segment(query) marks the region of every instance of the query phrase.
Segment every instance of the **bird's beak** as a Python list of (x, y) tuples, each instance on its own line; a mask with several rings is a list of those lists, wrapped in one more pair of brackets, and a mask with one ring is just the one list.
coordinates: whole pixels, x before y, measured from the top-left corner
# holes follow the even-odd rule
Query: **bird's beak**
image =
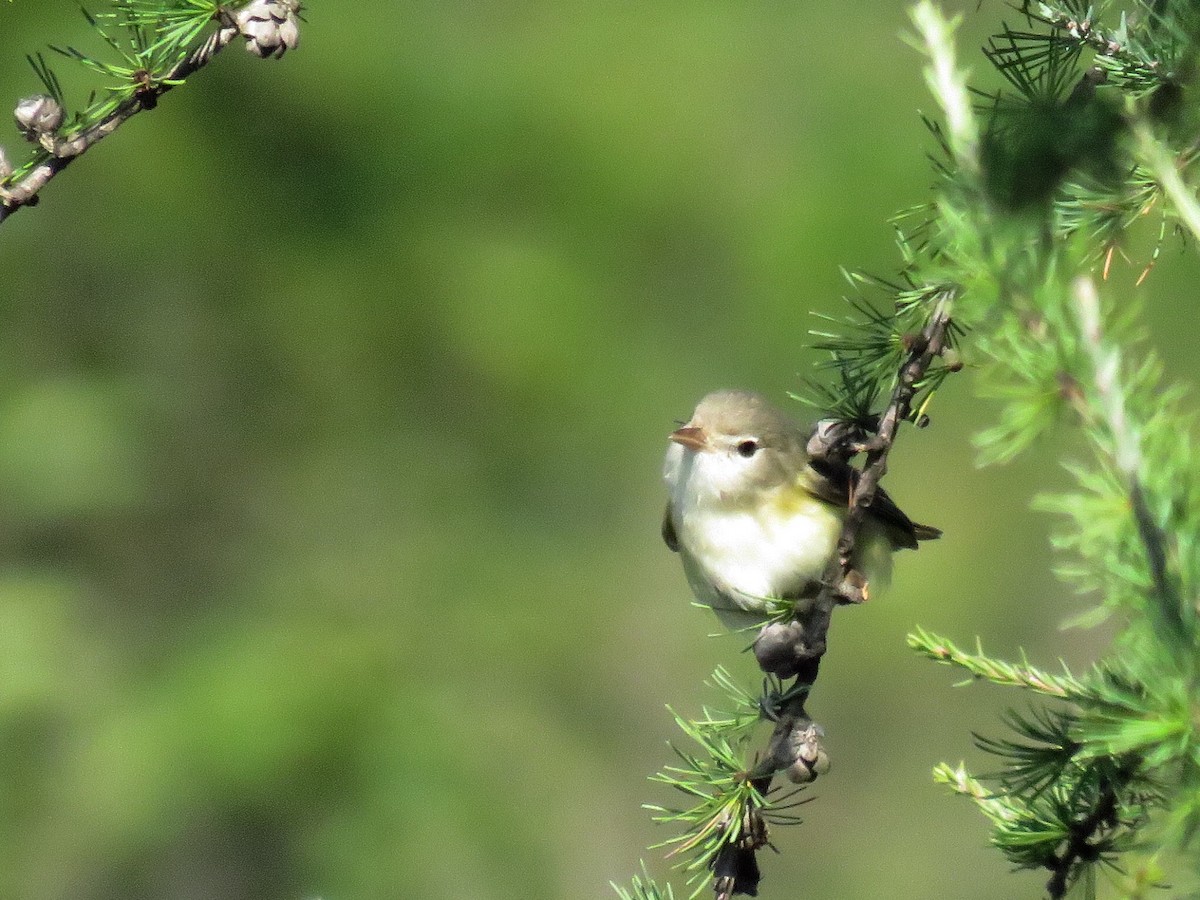
[(703, 451), (710, 448), (706, 432), (699, 426), (686, 425), (676, 430), (669, 435), (669, 440), (694, 451)]

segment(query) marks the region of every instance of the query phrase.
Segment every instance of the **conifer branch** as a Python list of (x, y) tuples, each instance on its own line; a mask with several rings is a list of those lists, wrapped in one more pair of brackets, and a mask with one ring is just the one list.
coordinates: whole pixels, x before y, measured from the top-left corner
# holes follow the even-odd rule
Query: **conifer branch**
[[(199, 1), (178, 11), (137, 0), (114, 0), (114, 14), (131, 33), (131, 50), (124, 50), (89, 17), (109, 45), (123, 53), (129, 64), (125, 66), (108, 65), (72, 49), (58, 51), (102, 72), (122, 78), (123, 86), (110, 90), (112, 97), (98, 108), (99, 115), (80, 114), (75, 125), (64, 129), (65, 110), (57, 80), (41, 58), (30, 58), (50, 93), (25, 98), (16, 108), (16, 121), (28, 140), (40, 146), (32, 162), (15, 171), (0, 149), (0, 224), (22, 207), (36, 205), (41, 189), (72, 162), (141, 111), (154, 109), (160, 97), (205, 66), (236, 37), (245, 38), (247, 50), (261, 58), (281, 56), (298, 45), (300, 0), (254, 0), (238, 8)], [(189, 21), (202, 23), (207, 18), (219, 26), (206, 39), (167, 68), (155, 65), (200, 29), (186, 27)], [(167, 36), (152, 43), (144, 37), (147, 24), (157, 28)]]
[(911, 10), (911, 18), (921, 39), (918, 49), (929, 55), (930, 63), (926, 70), (926, 82), (934, 96), (938, 99), (946, 118), (946, 138), (959, 170), (971, 179), (979, 175), (979, 132), (964, 74), (957, 67), (953, 36), (959, 19), (946, 20), (930, 0), (922, 0)]
[(1193, 189), (1188, 187), (1183, 180), (1180, 169), (1182, 164), (1190, 160), (1185, 157), (1177, 161), (1155, 136), (1149, 123), (1142, 118), (1135, 122), (1133, 130), (1137, 143), (1139, 155), (1162, 191), (1171, 201), (1178, 215), (1195, 239), (1200, 240), (1200, 205)]
[(961, 762), (956, 768), (942, 762), (934, 768), (932, 775), (935, 783), (947, 785), (956, 793), (972, 800), (994, 822), (1006, 824), (1015, 822), (1019, 816), (1016, 810), (966, 771), (965, 767)]
[(670, 885), (660, 888), (646, 871), (644, 860), (641, 865), (641, 875), (636, 875), (632, 878), (630, 888), (626, 888), (610, 881), (611, 886), (617, 894), (619, 900), (675, 900), (673, 890)]
[(1092, 842), (1097, 832), (1103, 828), (1112, 826), (1117, 815), (1118, 793), (1112, 782), (1105, 784), (1094, 809), (1082, 820), (1072, 825), (1063, 851), (1050, 859), (1047, 866), (1053, 874), (1047, 883), (1047, 891), (1051, 900), (1060, 900), (1065, 897), (1078, 865), (1082, 862), (1095, 862), (1098, 857), (1098, 849)]
[(975, 654), (966, 653), (944, 637), (917, 628), (907, 639), (909, 647), (938, 662), (962, 668), (975, 679), (983, 679), (999, 685), (1025, 688), (1040, 694), (1062, 700), (1078, 700), (1092, 695), (1090, 688), (1064, 668), (1064, 675), (1054, 675), (1037, 668), (1024, 661), (1019, 665), (992, 658), (984, 654), (980, 646)]
[(853, 553), (865, 514), (887, 469), (887, 461), (901, 422), (910, 417), (913, 399), (931, 364), (946, 348), (952, 321), (953, 288), (938, 292), (926, 327), (911, 343), (911, 348), (898, 373), (890, 402), (879, 419), (878, 431), (864, 444), (826, 448), (827, 453), (836, 452), (849, 456), (863, 449), (868, 454), (852, 490), (850, 507), (838, 542), (838, 551), (826, 570), (820, 592), (811, 602), (798, 604), (792, 621), (767, 625), (755, 643), (756, 658), (767, 673), (785, 677), (795, 676), (790, 698), (776, 711), (776, 724), (755, 783), (765, 794), (777, 772), (786, 772), (793, 781), (811, 781), (820, 774), (810, 761), (825, 753), (820, 744), (821, 731), (805, 712), (805, 703), (817, 678), (820, 662), (826, 650), (833, 609), (840, 604), (864, 602), (866, 583), (852, 565)]
[(1148, 507), (1141, 476), (1143, 460), (1137, 437), (1126, 411), (1125, 393), (1120, 382), (1120, 357), (1116, 350), (1105, 345), (1103, 340), (1099, 297), (1094, 283), (1089, 277), (1080, 277), (1074, 282), (1073, 295), (1079, 317), (1081, 336), (1091, 362), (1094, 385), (1107, 429), (1111, 436), (1113, 461), (1127, 481), (1130, 503), (1150, 574), (1157, 613), (1150, 618), (1160, 625), (1158, 632), (1164, 645), (1184, 650), (1189, 656), (1192, 651), (1178, 591), (1167, 566), (1167, 550), (1162, 532), (1154, 520)]
[[(1119, 609), (1126, 621), (1118, 639), (1122, 650), (1083, 678), (1051, 676), (1032, 667), (964, 652), (938, 636), (919, 630), (908, 639), (913, 649), (993, 683), (1030, 689), (1065, 704), (1006, 716), (1015, 738), (976, 738), (979, 746), (1003, 760), (1005, 768), (981, 781), (944, 766), (934, 776), (974, 800), (992, 823), (992, 841), (1015, 865), (1050, 870), (1047, 890), (1052, 898), (1130, 848), (1151, 811), (1166, 809), (1176, 846), (1188, 846), (1200, 825), (1198, 748), (1192, 710), (1197, 708), (1196, 664), (1200, 649), (1194, 602), (1185, 600), (1184, 585), (1196, 583), (1195, 537), (1200, 520), (1178, 391), (1160, 385), (1161, 369), (1153, 354), (1105, 331), (1130, 319), (1127, 299), (1118, 313), (1102, 308), (1096, 283), (1079, 261), (1107, 260), (1124, 230), (1165, 195), (1189, 231), (1200, 224), (1200, 208), (1182, 173), (1194, 156), (1194, 138), (1180, 151), (1169, 151), (1150, 122), (1179, 88), (1172, 66), (1194, 53), (1196, 38), (1189, 5), (1166, 0), (1136, 23), (1122, 18), (1118, 36), (1108, 40), (1102, 74), (1124, 67), (1110, 88), (1090, 70), (1066, 96), (1079, 54), (1063, 55), (1060, 42), (1094, 45), (1101, 26), (1079, 14), (1085, 7), (1062, 0), (1062, 11), (1045, 2), (1031, 19), (1051, 25), (1050, 33), (1005, 31), (992, 56), (1020, 96), (991, 95), (1004, 144), (987, 165), (1013, 167), (1006, 177), (984, 169), (989, 191), (1011, 189), (1036, 162), (1050, 173), (1033, 197), (992, 193), (1032, 221), (1044, 216), (1052, 240), (1034, 246), (1033, 264), (1007, 281), (1021, 290), (997, 292), (1006, 301), (974, 344), (996, 360), (995, 372), (1011, 380), (993, 391), (1007, 401), (1003, 423), (989, 430), (983, 442), (993, 458), (1009, 458), (1059, 418), (1075, 418), (1097, 453), (1094, 466), (1069, 465), (1078, 490), (1040, 501), (1042, 507), (1067, 516), (1070, 528), (1054, 540), (1082, 558), (1061, 571), (1081, 591), (1100, 591), (1105, 610)], [(1154, 88), (1147, 112), (1114, 114), (1113, 88), (1138, 101)], [(1045, 144), (1047, 125), (1069, 126), (1080, 121), (1078, 135), (1051, 136), (1061, 147)], [(1096, 156), (1079, 137), (1099, 128), (1105, 152)], [(1003, 150), (1024, 140), (1032, 152), (1027, 158)], [(1060, 148), (1073, 143), (1081, 152), (1064, 158)], [(994, 226), (1020, 228), (1020, 218)], [(1128, 55), (1137, 50), (1140, 76)], [(1114, 137), (1131, 130), (1130, 143)]]
[[(834, 460), (843, 463), (863, 452), (866, 458), (852, 482), (850, 502), (835, 554), (828, 564), (817, 597), (795, 603), (790, 617), (765, 625), (753, 645), (757, 661), (767, 675), (796, 680), (772, 711), (775, 725), (767, 750), (754, 773), (755, 788), (765, 796), (777, 774), (785, 772), (794, 783), (810, 783), (828, 767), (828, 757), (821, 742), (824, 732), (808, 715), (804, 706), (818, 676), (835, 606), (865, 601), (867, 582), (851, 563), (861, 526), (887, 468), (889, 454), (902, 421), (915, 421), (914, 400), (927, 385), (933, 363), (949, 349), (954, 327), (952, 313), (958, 288), (952, 285), (914, 286), (896, 285), (895, 306), (910, 316), (924, 315), (919, 330), (891, 337), (885, 333), (878, 345), (887, 359), (893, 345), (902, 348), (898, 367), (889, 374), (880, 369), (878, 376), (892, 381), (889, 401), (880, 414), (822, 432), (819, 428), (808, 448), (815, 461)], [(952, 28), (926, 1), (913, 14), (930, 42), (930, 80), (955, 110), (952, 139), (964, 158), (975, 156), (974, 119), (966, 100), (965, 83), (956, 68), (948, 35)], [(755, 848), (726, 847), (713, 863), (717, 870), (742, 858), (739, 868), (753, 870), (752, 879), (713, 882), (717, 900), (724, 900), (733, 892), (755, 893), (758, 867), (751, 862)], [(850, 338), (843, 345), (847, 354), (838, 357), (843, 385), (851, 387), (850, 393), (871, 398), (879, 389), (862, 387), (871, 370), (861, 368), (863, 342)], [(865, 316), (864, 340), (871, 341), (875, 326), (894, 329), (898, 320), (881, 318), (869, 305), (857, 307)], [(744, 862), (749, 851), (751, 864)]]

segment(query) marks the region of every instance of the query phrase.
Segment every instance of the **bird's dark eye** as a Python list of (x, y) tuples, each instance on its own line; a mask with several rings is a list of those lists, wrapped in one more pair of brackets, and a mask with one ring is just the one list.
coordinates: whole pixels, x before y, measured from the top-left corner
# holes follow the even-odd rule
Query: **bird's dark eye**
[(750, 458), (758, 451), (759, 447), (758, 442), (752, 439), (746, 439), (737, 444), (736, 449), (739, 455), (746, 458)]

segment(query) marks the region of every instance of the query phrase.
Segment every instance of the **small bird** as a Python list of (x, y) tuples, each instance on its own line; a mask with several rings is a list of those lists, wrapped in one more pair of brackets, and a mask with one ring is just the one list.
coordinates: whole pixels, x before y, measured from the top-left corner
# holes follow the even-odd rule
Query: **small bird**
[[(726, 627), (737, 630), (763, 623), (778, 601), (816, 595), (824, 572), (836, 551), (857, 471), (844, 462), (811, 461), (806, 449), (808, 437), (801, 427), (757, 393), (725, 389), (703, 397), (689, 422), (671, 433), (663, 470), (669, 494), (662, 530), (667, 546), (681, 555), (685, 574), (698, 601), (711, 607)], [(850, 563), (869, 583), (889, 580), (892, 552), (941, 535), (937, 528), (915, 524), (879, 488), (860, 529)]]

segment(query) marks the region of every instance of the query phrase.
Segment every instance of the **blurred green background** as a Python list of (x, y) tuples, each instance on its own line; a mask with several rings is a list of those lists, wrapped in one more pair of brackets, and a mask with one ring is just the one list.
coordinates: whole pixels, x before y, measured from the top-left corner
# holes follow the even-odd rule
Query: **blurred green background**
[[(804, 347), (812, 311), (837, 309), (841, 264), (886, 273), (896, 265), (887, 216), (926, 197), (931, 179), (918, 109), (930, 110), (917, 54), (902, 41), (906, 4), (714, 2), (344, 2), (312, 5), (299, 52), (264, 64), (235, 49), (74, 165), (2, 229), (5, 283), (0, 334), (0, 890), (2, 898), (604, 898), (645, 859), (659, 877), (667, 868), (646, 845), (669, 836), (639, 805), (675, 799), (645, 777), (667, 762), (675, 733), (664, 703), (689, 714), (714, 698), (701, 683), (718, 662), (757, 684), (753, 663), (690, 599), (678, 562), (658, 539), (664, 435), (711, 388), (744, 385), (784, 400), (815, 359)], [(905, 650), (904, 632), (918, 623), (996, 652), (1085, 663), (1103, 649), (1105, 634), (1058, 629), (1082, 605), (1049, 576), (1048, 521), (1027, 511), (1031, 494), (1060, 480), (1049, 444), (1008, 468), (977, 471), (968, 439), (992, 414), (963, 377), (938, 397), (930, 429), (903, 433), (887, 485), (914, 518), (942, 526), (946, 538), (900, 560), (894, 589), (875, 603), (838, 613), (811, 710), (827, 729), (834, 770), (813, 789), (802, 827), (774, 834), (782, 856), (766, 855), (762, 897), (1037, 897), (1041, 876), (1009, 874), (974, 810), (929, 782), (936, 761), (976, 760), (970, 730), (998, 730), (997, 712), (1023, 698), (973, 687)], [(0, 5), (0, 98), (38, 92), (23, 55), (51, 42), (100, 49), (72, 2), (20, 0)], [(1172, 241), (1145, 288), (1168, 365), (1187, 376), (1194, 368), (1189, 329), (1161, 327), (1192, 300), (1196, 263)], [(963, 44), (970, 65), (984, 68), (975, 46), (1010, 10), (969, 2)], [(70, 101), (86, 100), (85, 80), (59, 61)], [(1139, 263), (1117, 265), (1112, 284), (1132, 295)]]

